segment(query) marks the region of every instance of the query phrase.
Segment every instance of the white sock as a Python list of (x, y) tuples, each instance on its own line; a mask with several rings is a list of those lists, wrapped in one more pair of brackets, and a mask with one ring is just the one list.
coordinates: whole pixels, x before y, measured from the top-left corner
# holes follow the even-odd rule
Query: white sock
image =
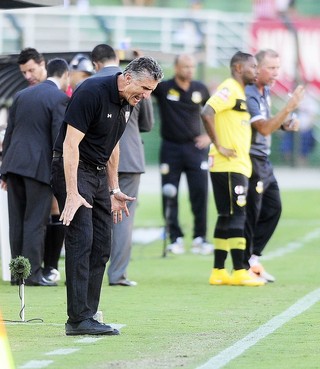
[(255, 266), (259, 264), (259, 256), (253, 254), (250, 258), (249, 260), (249, 264), (251, 267)]

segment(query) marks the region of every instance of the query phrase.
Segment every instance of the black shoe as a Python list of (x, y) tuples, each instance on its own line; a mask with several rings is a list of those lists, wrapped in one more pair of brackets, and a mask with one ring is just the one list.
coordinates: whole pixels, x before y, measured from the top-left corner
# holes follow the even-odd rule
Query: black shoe
[(57, 283), (55, 282), (50, 281), (43, 277), (40, 279), (35, 281), (26, 279), (25, 284), (27, 286), (57, 286)]
[(132, 281), (125, 279), (126, 280), (122, 280), (116, 283), (109, 283), (110, 286), (137, 286), (137, 282), (133, 281)]
[(121, 333), (116, 329), (113, 328), (109, 325), (104, 324), (98, 322), (92, 318), (90, 318), (85, 320), (78, 323), (66, 323), (65, 326), (66, 335), (70, 336), (81, 335), (118, 335)]

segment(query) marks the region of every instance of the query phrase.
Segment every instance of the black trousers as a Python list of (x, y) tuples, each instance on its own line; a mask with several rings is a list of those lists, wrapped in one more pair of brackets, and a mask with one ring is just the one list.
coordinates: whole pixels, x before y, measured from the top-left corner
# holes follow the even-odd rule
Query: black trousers
[[(163, 140), (161, 145), (160, 156), (160, 166), (162, 182), (162, 186), (169, 183), (174, 185), (178, 190), (182, 172), (186, 174), (189, 192), (189, 197), (191, 205), (191, 209), (194, 217), (193, 238), (200, 237), (206, 238), (207, 228), (207, 214), (208, 192), (208, 170), (207, 166), (208, 154), (208, 149), (199, 150), (193, 142), (185, 143), (175, 143)], [(177, 237), (183, 237), (183, 232), (179, 224), (178, 215), (179, 210), (178, 205), (178, 195), (168, 201), (163, 196), (163, 215), (169, 217), (168, 221), (169, 231), (171, 242), (175, 241)], [(167, 206), (170, 206), (170, 212), (167, 211)]]
[(245, 262), (247, 267), (249, 267), (248, 260), (252, 254), (261, 256), (264, 249), (274, 232), (277, 226), (281, 214), (282, 208), (279, 187), (273, 172), (273, 168), (268, 158), (251, 156), (253, 170), (252, 175), (249, 181), (249, 187), (247, 199), (247, 214), (245, 230), (246, 244)]
[(20, 255), (28, 258), (31, 265), (31, 274), (28, 280), (35, 282), (42, 278), (42, 267), (44, 248), (44, 244), (46, 228), (50, 213), (52, 195), (52, 191), (50, 185), (40, 182), (30, 178), (10, 173), (8, 173), (7, 181), (8, 189), (9, 230), (10, 243), (12, 259)]
[[(68, 323), (79, 322), (92, 317), (97, 311), (99, 303), (102, 283), (104, 275), (106, 264), (109, 259), (111, 250), (111, 234), (112, 230), (111, 203), (108, 186), (106, 171), (92, 169), (90, 165), (80, 162), (78, 169), (78, 188), (80, 195), (86, 199), (93, 207), (89, 209), (82, 205), (77, 211), (69, 226), (66, 227), (65, 240), (65, 246), (66, 254), (65, 261), (66, 273), (67, 303)], [(59, 204), (60, 212), (64, 208), (66, 197), (66, 188), (62, 158), (54, 158), (52, 164), (52, 184), (54, 192)]]

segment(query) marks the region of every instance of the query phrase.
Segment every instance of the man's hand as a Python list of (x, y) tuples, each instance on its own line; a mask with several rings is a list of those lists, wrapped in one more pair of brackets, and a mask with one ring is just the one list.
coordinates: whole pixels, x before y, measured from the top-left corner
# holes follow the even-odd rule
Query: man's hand
[(236, 158), (237, 156), (237, 154), (235, 150), (233, 149), (229, 149), (224, 147), (220, 145), (219, 146), (217, 149), (218, 149), (219, 153), (228, 158)]
[(297, 109), (300, 103), (304, 96), (305, 90), (304, 86), (300, 85), (298, 85), (292, 94), (289, 94), (290, 98), (288, 102), (287, 103), (287, 107), (291, 112)]
[(134, 197), (130, 197), (125, 194), (121, 192), (119, 192), (111, 196), (111, 210), (113, 219), (113, 223), (117, 223), (122, 221), (122, 211), (124, 211), (126, 215), (126, 216), (130, 216), (129, 211), (126, 202), (129, 201), (133, 201), (137, 199)]
[(195, 140), (195, 146), (199, 149), (204, 149), (208, 147), (211, 143), (211, 140), (209, 136), (205, 134), (201, 135), (200, 135), (196, 137), (195, 136), (194, 142)]
[(299, 130), (300, 122), (296, 115), (297, 114), (295, 114), (290, 117), (292, 118), (282, 124), (283, 129), (286, 131), (297, 131)]
[(69, 226), (77, 210), (82, 206), (84, 206), (88, 208), (92, 208), (92, 207), (79, 193), (73, 192), (71, 193), (67, 193), (67, 196), (64, 208), (62, 212), (60, 217), (60, 221), (62, 221), (63, 225)]
[(5, 191), (7, 191), (7, 182), (2, 179), (0, 181), (0, 188), (4, 190)]

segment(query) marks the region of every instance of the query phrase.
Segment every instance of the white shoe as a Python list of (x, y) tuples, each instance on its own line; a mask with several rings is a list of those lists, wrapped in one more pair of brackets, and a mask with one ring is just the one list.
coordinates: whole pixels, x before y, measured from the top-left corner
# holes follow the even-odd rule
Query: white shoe
[(174, 243), (168, 245), (167, 247), (167, 251), (169, 251), (173, 253), (174, 254), (184, 254), (185, 252), (184, 246), (183, 239), (182, 237), (178, 237)]
[(207, 255), (211, 255), (213, 253), (214, 247), (212, 244), (210, 244), (203, 239), (205, 238), (199, 237), (198, 237), (194, 239), (192, 243), (191, 252), (195, 254)]
[(249, 260), (250, 270), (254, 273), (259, 277), (263, 278), (265, 281), (270, 282), (275, 282), (275, 280), (276, 280), (274, 276), (267, 272), (259, 261), (259, 257), (253, 254)]
[(103, 320), (103, 315), (102, 311), (97, 311), (93, 317), (93, 319), (99, 322), (100, 323), (104, 323)]
[(44, 276), (46, 280), (53, 282), (58, 282), (61, 278), (60, 273), (57, 269), (53, 268), (51, 268), (49, 273)]

